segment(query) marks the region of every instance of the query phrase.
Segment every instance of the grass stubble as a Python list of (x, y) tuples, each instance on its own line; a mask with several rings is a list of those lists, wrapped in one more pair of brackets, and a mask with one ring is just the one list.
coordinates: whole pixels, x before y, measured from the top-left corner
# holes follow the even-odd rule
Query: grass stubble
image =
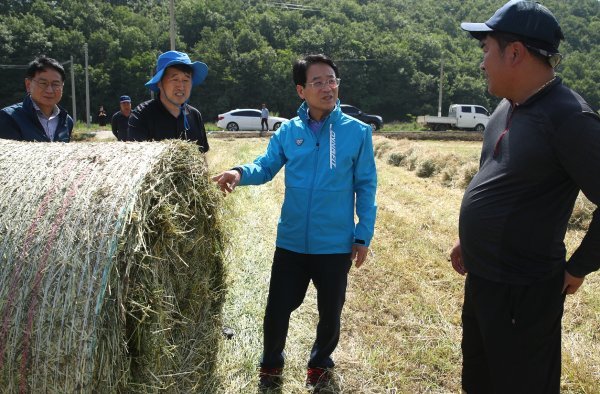
[[(460, 393), (461, 356), (460, 351), (461, 326), (460, 315), (462, 303), (464, 278), (455, 273), (446, 259), (457, 237), (457, 219), (464, 186), (458, 170), (456, 178), (448, 178), (443, 168), (427, 177), (417, 176), (418, 161), (428, 160), (444, 164), (443, 156), (457, 168), (478, 161), (480, 142), (411, 142), (375, 137), (379, 182), (376, 233), (372, 245), (373, 254), (362, 268), (351, 270), (340, 343), (334, 355), (336, 387), (335, 393)], [(253, 393), (257, 391), (257, 367), (262, 345), (262, 322), (267, 295), (277, 222), (283, 195), (283, 177), (280, 173), (271, 183), (256, 187), (240, 187), (226, 199), (223, 216), (229, 240), (225, 250), (229, 289), (224, 309), (223, 323), (236, 331), (234, 338), (220, 344), (218, 365), (214, 378), (214, 391), (225, 393)], [(598, 393), (600, 384), (600, 275), (592, 273), (576, 295), (568, 297), (563, 322), (563, 367), (561, 393)], [(314, 290), (311, 286), (304, 303), (292, 316), (287, 343), (283, 393), (303, 393), (306, 361), (314, 338), (317, 316)], [(212, 140), (209, 165), (213, 173), (253, 159), (265, 149), (268, 139)], [(568, 230), (567, 247), (570, 254), (585, 235), (585, 224)], [(414, 166), (388, 164), (391, 154), (404, 154), (417, 151)]]

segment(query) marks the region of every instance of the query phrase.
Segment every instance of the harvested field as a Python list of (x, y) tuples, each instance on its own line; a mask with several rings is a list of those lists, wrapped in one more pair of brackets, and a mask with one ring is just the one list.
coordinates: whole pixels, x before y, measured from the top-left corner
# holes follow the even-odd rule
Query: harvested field
[(209, 180), (205, 161), (195, 145), (179, 142), (153, 143), (83, 143), (61, 144), (23, 143), (0, 140), (0, 337), (0, 386), (3, 392), (32, 392), (55, 393), (80, 392), (193, 392), (202, 390), (215, 365), (221, 328), (221, 310), (224, 298), (224, 273), (222, 261), (223, 234), (219, 217), (221, 199)]
[[(404, 165), (396, 166), (388, 162), (390, 153), (402, 153), (412, 148), (417, 160), (451, 157), (450, 163), (477, 163), (481, 145), (475, 142), (403, 141), (374, 136), (374, 144), (380, 153), (377, 157), (378, 181), (378, 214), (375, 236), (371, 245), (373, 254), (361, 268), (351, 268), (346, 303), (342, 317), (342, 331), (339, 345), (333, 355), (336, 365), (331, 393), (352, 394), (459, 393), (461, 368), (461, 313), (464, 279), (453, 270), (447, 260), (448, 254), (457, 237), (458, 212), (464, 189), (458, 182), (446, 182), (441, 172), (429, 177), (421, 177)], [(212, 389), (206, 393), (257, 393), (257, 370), (262, 348), (262, 325), (274, 248), (275, 233), (284, 191), (284, 174), (280, 173), (268, 184), (250, 187), (239, 187), (225, 199), (224, 225), (229, 235), (225, 256), (228, 273), (228, 292), (223, 314), (225, 324), (236, 331), (236, 335), (221, 346)], [(588, 276), (582, 288), (574, 295), (567, 297), (563, 322), (563, 369), (561, 381), (561, 394), (598, 394), (600, 385), (600, 272)], [(306, 364), (314, 338), (318, 315), (314, 290), (311, 285), (303, 305), (292, 313), (286, 348), (286, 366), (284, 372), (282, 393), (305, 393)], [(256, 139), (213, 139), (208, 157), (213, 173), (250, 161), (263, 152), (268, 140)], [(569, 254), (579, 245), (585, 233), (585, 221), (567, 231), (566, 244)], [(581, 217), (587, 218), (585, 205)]]

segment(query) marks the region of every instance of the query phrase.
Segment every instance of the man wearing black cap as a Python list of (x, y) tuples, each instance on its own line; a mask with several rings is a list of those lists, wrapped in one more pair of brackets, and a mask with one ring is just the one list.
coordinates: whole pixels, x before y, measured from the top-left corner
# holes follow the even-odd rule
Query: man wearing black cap
[(208, 67), (200, 61), (192, 62), (186, 53), (174, 51), (169, 51), (160, 55), (157, 61), (156, 74), (144, 85), (153, 91), (158, 93), (158, 98), (141, 103), (133, 110), (129, 119), (127, 141), (158, 141), (168, 139), (181, 139), (196, 142), (202, 152), (208, 152), (209, 146), (201, 114), (197, 109), (188, 104), (192, 87), (196, 86), (203, 82), (208, 72)]
[(503, 98), (491, 117), (485, 132), (480, 161), (480, 168), (464, 194), (459, 218), (459, 238), (450, 255), (453, 268), (462, 275), (467, 273), (462, 317), (463, 327), (462, 351), (463, 355), (462, 388), (466, 393), (559, 393), (561, 364), (561, 323), (565, 296), (576, 292), (588, 274), (600, 268), (600, 211), (596, 210), (585, 238), (567, 262), (564, 241), (569, 218), (580, 189), (597, 206), (600, 201), (600, 184), (597, 173), (600, 163), (600, 118), (578, 94), (565, 86), (553, 70), (561, 60), (558, 48), (563, 35), (557, 20), (547, 8), (533, 1), (509, 1), (485, 23), (464, 23), (460, 26), (479, 41), (484, 53), (481, 67), (487, 79), (489, 93)]
[(120, 97), (120, 111), (117, 111), (112, 117), (111, 123), (112, 129), (112, 133), (114, 134), (118, 141), (127, 141), (128, 123), (129, 117), (131, 113), (131, 98), (125, 94)]

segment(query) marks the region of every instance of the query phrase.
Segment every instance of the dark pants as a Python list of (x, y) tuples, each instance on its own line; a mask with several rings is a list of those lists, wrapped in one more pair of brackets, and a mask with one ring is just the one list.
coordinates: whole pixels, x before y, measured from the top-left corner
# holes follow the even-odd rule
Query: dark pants
[(261, 131), (265, 131), (266, 129), (268, 132), (268, 122), (267, 118), (261, 118)]
[(493, 393), (530, 394), (558, 394), (560, 390), (561, 360), (561, 321), (565, 297), (561, 293), (565, 274), (561, 272), (550, 279), (529, 285), (512, 285), (493, 282), (469, 273), (465, 283), (465, 296), (462, 315), (463, 329), (462, 351), (463, 355), (462, 386), (467, 394)]
[(298, 308), (302, 304), (311, 278), (317, 291), (317, 300), (319, 316), (316, 337), (310, 356), (308, 367), (317, 367), (330, 368), (335, 365), (330, 356), (338, 344), (340, 333), (340, 318), (345, 299), (348, 273), (351, 265), (350, 254), (300, 254), (285, 249), (277, 248), (275, 252), (271, 276), (269, 292), (264, 321), (264, 346), (261, 366), (269, 368), (279, 368), (284, 366), (284, 350), (291, 312)]

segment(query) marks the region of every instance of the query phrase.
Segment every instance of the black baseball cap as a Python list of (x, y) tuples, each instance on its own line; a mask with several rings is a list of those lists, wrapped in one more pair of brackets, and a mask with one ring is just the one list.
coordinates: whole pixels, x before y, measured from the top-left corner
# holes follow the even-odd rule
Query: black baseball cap
[(501, 32), (514, 34), (524, 38), (524, 42), (534, 48), (540, 49), (550, 54), (559, 54), (558, 48), (560, 43), (564, 36), (558, 22), (550, 10), (537, 2), (522, 0), (511, 0), (495, 12), (493, 16), (484, 23), (475, 23), (465, 22), (461, 23), (461, 28), (469, 33), (477, 39), (482, 39), (488, 32)]

